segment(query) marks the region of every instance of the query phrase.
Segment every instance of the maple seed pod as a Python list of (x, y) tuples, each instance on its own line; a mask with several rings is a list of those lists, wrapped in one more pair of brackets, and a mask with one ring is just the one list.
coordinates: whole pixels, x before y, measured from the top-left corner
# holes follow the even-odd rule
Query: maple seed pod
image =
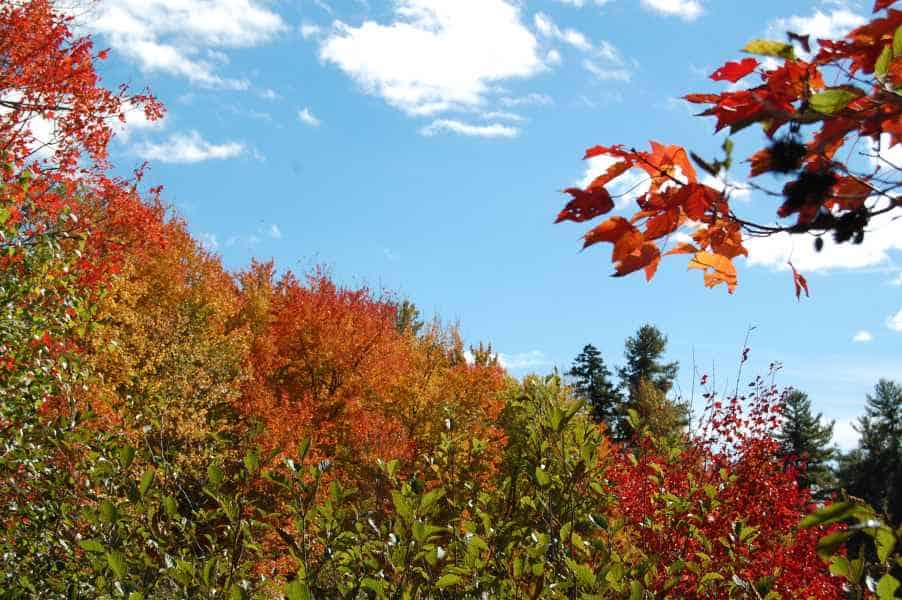
[(823, 238), (819, 236), (815, 238), (814, 243), (814, 248), (816, 252), (821, 252), (823, 248), (824, 244)]
[(793, 136), (787, 136), (778, 140), (767, 149), (770, 156), (770, 162), (771, 170), (783, 173), (788, 173), (796, 170), (801, 167), (803, 159), (807, 152), (806, 146)]

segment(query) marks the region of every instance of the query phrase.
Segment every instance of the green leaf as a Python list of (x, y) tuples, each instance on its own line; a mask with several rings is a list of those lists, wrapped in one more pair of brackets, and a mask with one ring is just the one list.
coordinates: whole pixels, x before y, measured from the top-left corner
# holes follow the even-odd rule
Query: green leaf
[(406, 521), (412, 520), (413, 516), (413, 509), (400, 491), (396, 490), (392, 490), (391, 495), (396, 512)]
[(876, 61), (874, 67), (875, 75), (880, 79), (884, 78), (888, 70), (891, 61), (893, 57), (893, 50), (890, 45), (886, 45)]
[(163, 505), (164, 509), (168, 515), (172, 518), (176, 518), (178, 515), (178, 506), (176, 500), (171, 496), (167, 496), (163, 498)]
[(851, 579), (851, 566), (847, 558), (843, 556), (834, 556), (829, 568), (830, 573), (837, 576), (844, 577), (847, 579)]
[(3, 207), (0, 207), (0, 225), (1, 225), (5, 224), (11, 214), (9, 210)]
[(823, 524), (828, 524), (854, 517), (866, 513), (867, 509), (857, 504), (850, 502), (836, 502), (820, 509), (812, 513), (804, 518), (801, 523), (801, 527), (806, 528)]
[(106, 549), (99, 541), (92, 539), (83, 539), (78, 542), (79, 546), (83, 549), (89, 552), (98, 553), (104, 553)]
[(108, 500), (103, 500), (100, 505), (99, 510), (100, 517), (103, 522), (112, 523), (116, 521), (118, 514), (118, 512), (114, 504)]
[(117, 551), (112, 551), (107, 553), (106, 558), (109, 566), (116, 576), (120, 579), (124, 578), (126, 576), (127, 570), (125, 559), (121, 553)]
[(535, 475), (537, 482), (540, 487), (547, 487), (551, 482), (551, 480), (547, 473), (540, 467), (536, 467), (535, 471)]
[(897, 542), (896, 538), (891, 529), (884, 526), (877, 529), (873, 536), (874, 537), (878, 558), (881, 563), (884, 563), (892, 552), (895, 547)]
[(638, 581), (634, 580), (630, 582), (630, 587), (631, 591), (630, 596), (630, 600), (643, 600), (644, 596), (644, 589), (643, 585)]
[(895, 596), (895, 591), (900, 587), (900, 583), (896, 578), (889, 574), (884, 574), (877, 583), (876, 590), (877, 595), (880, 600), (892, 600)]
[(312, 596), (307, 585), (303, 582), (297, 579), (285, 584), (284, 593), (288, 600), (312, 600)]
[(139, 486), (139, 492), (142, 498), (144, 497), (152, 484), (155, 475), (155, 471), (152, 467), (145, 471), (141, 479)]
[(247, 471), (251, 473), (255, 472), (259, 467), (259, 458), (256, 451), (250, 451), (245, 455), (244, 460), (244, 464)]
[(822, 559), (827, 560), (836, 553), (840, 546), (853, 536), (855, 532), (847, 531), (840, 531), (828, 535), (821, 538), (818, 542), (816, 546), (817, 553)]
[(216, 489), (220, 487), (224, 479), (224, 474), (221, 468), (212, 464), (207, 467), (207, 475), (209, 483)]
[(436, 583), (436, 587), (440, 589), (451, 587), (457, 585), (462, 581), (461, 577), (455, 574), (450, 574), (450, 573), (442, 576)]
[(118, 450), (118, 459), (123, 470), (124, 469), (128, 469), (132, 462), (135, 456), (135, 449), (130, 446), (124, 446)]
[(786, 43), (768, 40), (757, 39), (749, 42), (741, 51), (759, 55), (772, 56), (787, 59), (794, 59), (795, 55), (794, 50), (792, 45)]
[(892, 44), (893, 54), (895, 57), (902, 56), (902, 25), (894, 32), (893, 42)]
[(306, 437), (300, 442), (298, 450), (298, 454), (301, 464), (305, 459), (310, 447), (311, 441), (310, 436)]
[(851, 102), (861, 95), (847, 89), (841, 88), (831, 88), (812, 96), (809, 101), (809, 104), (813, 109), (822, 114), (831, 115), (842, 110)]

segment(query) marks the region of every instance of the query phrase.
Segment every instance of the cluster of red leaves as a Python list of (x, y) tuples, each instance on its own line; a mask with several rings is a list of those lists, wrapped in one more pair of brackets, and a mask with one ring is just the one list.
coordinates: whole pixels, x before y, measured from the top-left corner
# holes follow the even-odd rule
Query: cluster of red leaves
[[(708, 406), (703, 426), (697, 438), (678, 453), (663, 451), (647, 438), (641, 441), (635, 454), (621, 456), (612, 471), (613, 489), (619, 500), (617, 509), (633, 524), (643, 550), (658, 558), (660, 566), (696, 562), (700, 569), (683, 568), (678, 575), (662, 570), (657, 573), (656, 588), (674, 585), (669, 593), (679, 597), (696, 597), (705, 587), (705, 575), (712, 569), (725, 578), (733, 576), (751, 585), (773, 577), (772, 589), (785, 598), (844, 598), (840, 580), (830, 575), (816, 553), (816, 541), (828, 531), (798, 530), (798, 524), (813, 504), (808, 490), (796, 485), (796, 472), (778, 457), (778, 445), (769, 434), (778, 424), (782, 396), (774, 386), (766, 386), (759, 378), (750, 397), (733, 397), (721, 403), (713, 393), (706, 395)], [(709, 590), (704, 597), (720, 597)]]
[(148, 93), (130, 95), (125, 85), (114, 92), (102, 86), (95, 68), (97, 60), (105, 57), (105, 52), (95, 53), (90, 38), (73, 36), (70, 17), (63, 16), (49, 0), (31, 0), (24, 2), (7, 2), (0, 7), (0, 129), (0, 180), (3, 190), (0, 206), (7, 215), (2, 243), (6, 251), (40, 234), (52, 234), (61, 240), (87, 239), (87, 245), (79, 265), (86, 284), (96, 283), (106, 270), (116, 269), (118, 252), (131, 242), (159, 243), (160, 208), (156, 202), (145, 203), (135, 189), (142, 170), (135, 173), (135, 182), (108, 176), (108, 147), (115, 121), (125, 122), (127, 110), (142, 110), (149, 120), (159, 119), (163, 113), (162, 105)]
[[(902, 206), (893, 193), (902, 183), (898, 177), (901, 166), (884, 164), (862, 173), (847, 159), (836, 158), (839, 148), (865, 138), (877, 148), (888, 139), (890, 147), (898, 144), (902, 131), (902, 45), (902, 11), (889, 9), (885, 15), (853, 30), (843, 40), (818, 40), (819, 51), (811, 60), (797, 59), (792, 41), (801, 45), (805, 53), (810, 51), (808, 36), (790, 35), (790, 44), (756, 39), (743, 50), (783, 60), (775, 66), (766, 69), (754, 57), (727, 63), (710, 76), (715, 81), (737, 82), (757, 71), (761, 84), (720, 93), (693, 93), (684, 97), (690, 103), (709, 105), (701, 115), (716, 117), (716, 131), (727, 129), (734, 134), (753, 124), (760, 124), (772, 142), (749, 158), (752, 178), (770, 172), (793, 175), (780, 193), (785, 199), (776, 212), (780, 218), (798, 216), (794, 225), (770, 226), (747, 222), (734, 214), (729, 203), (729, 188), (718, 190), (699, 182), (685, 148), (652, 143), (650, 153), (618, 146), (589, 148), (584, 158), (604, 155), (617, 161), (584, 189), (572, 188), (564, 191), (573, 197), (556, 219), (583, 222), (608, 213), (615, 207), (608, 185), (634, 167), (642, 170), (650, 179), (649, 190), (637, 198), (638, 210), (629, 218), (614, 216), (586, 233), (584, 247), (602, 241), (613, 243), (614, 276), (622, 276), (643, 268), (648, 279), (654, 275), (662, 255), (692, 253), (689, 268), (703, 270), (705, 286), (711, 287), (723, 283), (731, 293), (738, 283), (733, 259), (747, 254), (742, 233), (758, 235), (832, 231), (838, 243), (853, 240), (860, 244), (869, 218)], [(729, 148), (726, 159), (712, 163), (691, 154), (694, 161), (714, 177), (730, 164)], [(667, 251), (667, 242), (682, 227), (690, 228), (693, 242), (680, 242)], [(841, 85), (827, 86), (826, 73), (847, 80)], [(797, 297), (805, 288), (804, 279), (793, 273)], [(886, 10), (893, 2), (877, 1), (874, 12)], [(813, 129), (804, 137), (805, 126)]]

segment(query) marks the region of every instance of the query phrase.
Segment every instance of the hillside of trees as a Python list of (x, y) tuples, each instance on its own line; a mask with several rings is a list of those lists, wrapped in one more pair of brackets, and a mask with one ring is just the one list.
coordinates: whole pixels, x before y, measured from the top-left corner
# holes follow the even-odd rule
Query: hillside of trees
[[(673, 391), (680, 364), (665, 361), (668, 337), (649, 323), (616, 347), (603, 349), (623, 362), (607, 365), (591, 339), (566, 372), (512, 377), (489, 344), (466, 345), (457, 326), (422, 315), (412, 302), (387, 292), (338, 284), (325, 267), (297, 274), (260, 261), (233, 272), (189, 234), (186, 223), (165, 205), (159, 189), (143, 189), (141, 169), (127, 179), (112, 176), (107, 152), (114, 122), (136, 106), (152, 121), (165, 110), (150, 93), (101, 86), (95, 69), (106, 53), (73, 32), (68, 20), (47, 0), (0, 3), (0, 470), (0, 598), (242, 599), (615, 598), (892, 599), (902, 595), (902, 382), (894, 372), (875, 384), (859, 424), (860, 446), (844, 455), (833, 447), (831, 422), (813, 411), (805, 391), (779, 388), (769, 373), (750, 378), (725, 397), (700, 377), (702, 411)], [(612, 238), (620, 274), (651, 265), (648, 230), (637, 239)], [(891, 11), (876, 22), (893, 59), (902, 13)], [(701, 265), (707, 283), (735, 285), (734, 274), (717, 258)], [(37, 119), (54, 119), (56, 136), (49, 148), (36, 148), (31, 127)], [(730, 244), (713, 230), (733, 227), (722, 216), (709, 222), (710, 258)]]

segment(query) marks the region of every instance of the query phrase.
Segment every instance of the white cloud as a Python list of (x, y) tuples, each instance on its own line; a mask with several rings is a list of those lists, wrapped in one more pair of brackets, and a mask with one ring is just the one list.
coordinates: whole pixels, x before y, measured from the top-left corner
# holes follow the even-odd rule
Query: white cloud
[(439, 119), (434, 121), (430, 124), (420, 129), (420, 133), (425, 136), (433, 136), (440, 133), (447, 132), (457, 133), (461, 135), (490, 138), (512, 138), (518, 136), (520, 129), (498, 123), (494, 123), (486, 125), (474, 125), (455, 120), (445, 119)]
[(553, 363), (539, 350), (533, 350), (528, 352), (511, 354), (499, 353), (498, 358), (500, 365), (506, 369), (525, 369), (540, 366), (549, 365)]
[(317, 25), (307, 22), (303, 22), (299, 28), (299, 30), (304, 40), (308, 40), (320, 37), (323, 33), (323, 28)]
[[(554, 0), (560, 4), (569, 5), (577, 8), (581, 8), (586, 5), (586, 0)], [(594, 0), (594, 4), (598, 6), (603, 6), (614, 0)]]
[(316, 117), (308, 107), (305, 107), (297, 113), (299, 120), (305, 124), (312, 127), (318, 127), (321, 125), (321, 121)]
[(533, 92), (521, 97), (503, 97), (498, 100), (504, 106), (509, 107), (516, 107), (530, 105), (546, 106), (554, 104), (554, 100), (546, 94), (538, 93)]
[(125, 106), (123, 111), (125, 118), (125, 122), (116, 120), (112, 127), (115, 137), (119, 141), (123, 143), (127, 143), (136, 131), (145, 131), (155, 129), (162, 129), (166, 123), (164, 118), (151, 121), (146, 116), (142, 107), (130, 103)]
[(888, 317), (886, 323), (888, 328), (894, 331), (898, 332), (902, 332), (902, 308), (896, 313)]
[(265, 88), (259, 92), (259, 95), (262, 99), (272, 101), (276, 100), (281, 99), (281, 95), (274, 90), (269, 88)]
[(861, 343), (865, 343), (873, 341), (874, 337), (871, 333), (865, 330), (861, 330), (856, 333), (852, 338), (853, 342)]
[(276, 224), (272, 224), (267, 232), (269, 236), (274, 239), (282, 239), (282, 233), (280, 229)]
[(515, 122), (520, 122), (524, 121), (524, 118), (518, 114), (504, 111), (490, 111), (480, 115), (482, 119), (489, 120), (507, 120)]
[(632, 76), (630, 71), (620, 66), (611, 67), (601, 65), (597, 62), (589, 59), (583, 59), (583, 67), (598, 79), (604, 81), (614, 81), (629, 82)]
[(562, 59), (561, 55), (559, 51), (555, 49), (550, 49), (547, 53), (545, 57), (545, 61), (548, 65), (555, 66), (562, 64)]
[(411, 115), (433, 115), (450, 109), (471, 108), (485, 105), (488, 96), (500, 81), (532, 77), (546, 68), (539, 54), (539, 45), (534, 35), (521, 21), (518, 5), (507, 0), (394, 0), (395, 21), (387, 25), (367, 20), (356, 28), (337, 20), (319, 48), (321, 59), (337, 66), (369, 93), (383, 97), (391, 105)]
[(855, 429), (858, 419), (854, 417), (845, 419), (836, 419), (834, 423), (833, 432), (833, 441), (842, 451), (848, 451), (857, 447), (860, 437), (860, 433)]
[(592, 50), (593, 46), (585, 35), (573, 29), (560, 29), (551, 19), (547, 14), (539, 12), (534, 15), (534, 24), (538, 32), (545, 37), (555, 40), (561, 41), (579, 50), (586, 52)]
[[(631, 169), (612, 181), (606, 187), (611, 194), (618, 211), (628, 207), (639, 197), (647, 193), (650, 188), (650, 178), (637, 169)], [(578, 183), (580, 188), (587, 188), (592, 181), (603, 173), (618, 160), (606, 155), (599, 155), (586, 160), (586, 167), (583, 177)]]
[(135, 61), (143, 70), (163, 72), (186, 78), (193, 83), (209, 87), (233, 89), (247, 89), (248, 83), (242, 79), (225, 78), (216, 73), (217, 63), (221, 63), (223, 56), (218, 49), (256, 46), (267, 42), (287, 28), (282, 19), (259, 0), (105, 0), (84, 17), (85, 27), (88, 31), (103, 35), (116, 52)]
[(666, 16), (675, 16), (687, 21), (693, 21), (703, 14), (703, 8), (698, 0), (641, 0), (642, 7)]
[(902, 286), (902, 272), (896, 274), (894, 278), (890, 280), (889, 284), (897, 287)]
[(793, 235), (782, 233), (765, 237), (750, 238), (744, 242), (749, 251), (748, 264), (782, 270), (788, 270), (787, 261), (791, 260), (798, 270), (812, 272), (823, 272), (846, 269), (859, 269), (884, 265), (892, 262), (892, 258), (902, 252), (902, 219), (895, 218), (897, 210), (873, 217), (865, 231), (864, 241), (860, 244), (846, 243), (837, 245), (830, 234), (822, 237), (824, 243), (821, 251), (817, 252), (814, 247), (814, 238), (810, 235)]
[(747, 201), (751, 195), (751, 190), (748, 186), (738, 182), (724, 180), (722, 172), (717, 178), (707, 173), (703, 176), (701, 183), (721, 192), (729, 188), (729, 200)]
[(207, 141), (194, 129), (186, 133), (174, 133), (166, 140), (160, 143), (145, 142), (134, 147), (134, 152), (139, 156), (147, 160), (155, 160), (166, 163), (193, 163), (213, 159), (224, 159), (233, 158), (245, 152), (245, 146), (237, 142), (228, 142), (221, 144), (214, 144)]
[(815, 44), (818, 39), (838, 39), (842, 37), (852, 29), (865, 23), (865, 18), (851, 11), (844, 7), (840, 7), (826, 13), (818, 9), (808, 16), (792, 16), (778, 19), (770, 25), (769, 32), (776, 36), (783, 36), (787, 32), (792, 32), (801, 35), (809, 35), (811, 43)]
[(597, 78), (604, 81), (620, 81), (627, 82), (631, 80), (632, 74), (627, 66), (626, 62), (620, 53), (614, 45), (606, 41), (602, 40), (594, 49), (592, 56), (583, 60), (583, 67)]

